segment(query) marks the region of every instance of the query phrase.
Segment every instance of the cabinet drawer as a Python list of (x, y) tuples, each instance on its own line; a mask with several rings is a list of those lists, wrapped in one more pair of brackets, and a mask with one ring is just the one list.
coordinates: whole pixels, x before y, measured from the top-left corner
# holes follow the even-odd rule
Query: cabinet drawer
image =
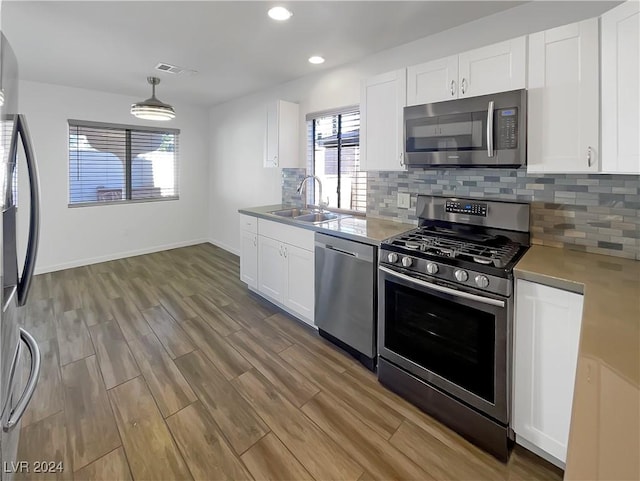
[(258, 231), (259, 235), (266, 237), (304, 249), (310, 251), (314, 251), (314, 231), (303, 228), (291, 226), (280, 223), (262, 219), (258, 219)]
[(247, 231), (252, 233), (257, 234), (258, 225), (256, 217), (248, 216), (249, 215), (240, 214), (240, 231)]

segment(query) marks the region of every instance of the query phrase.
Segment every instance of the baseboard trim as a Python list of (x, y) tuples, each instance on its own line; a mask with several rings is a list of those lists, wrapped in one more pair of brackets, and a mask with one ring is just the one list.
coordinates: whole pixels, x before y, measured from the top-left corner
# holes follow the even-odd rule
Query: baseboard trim
[(240, 256), (240, 252), (239, 250), (228, 245), (222, 242), (221, 242), (211, 238), (206, 241), (213, 245), (218, 247), (231, 253), (237, 256)]
[(273, 304), (280, 309), (286, 312), (308, 327), (313, 329), (318, 330), (318, 327), (309, 319), (295, 312), (279, 302), (268, 296), (249, 286), (247, 286), (247, 289), (252, 292), (261, 297), (265, 300)]
[(42, 274), (52, 272), (104, 262), (162, 251), (167, 250), (195, 245), (203, 243), (210, 242), (207, 238), (197, 239), (162, 245), (129, 251), (114, 253), (102, 256), (77, 260), (50, 266), (36, 267), (35, 274)]
[(515, 442), (519, 445), (530, 451), (545, 460), (559, 468), (565, 471), (566, 467), (565, 462), (548, 453), (535, 445), (526, 439), (516, 433), (516, 437)]

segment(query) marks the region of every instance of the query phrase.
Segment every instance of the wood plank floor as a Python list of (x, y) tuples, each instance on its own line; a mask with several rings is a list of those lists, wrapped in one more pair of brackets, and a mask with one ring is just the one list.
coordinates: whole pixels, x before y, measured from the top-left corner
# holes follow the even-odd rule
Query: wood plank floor
[(311, 330), (248, 291), (239, 280), (239, 258), (209, 244), (193, 246), (36, 276), (26, 324), (42, 348), (44, 364), (35, 396), (23, 420), (18, 460), (64, 462), (64, 473), (21, 473), (17, 479), (122, 480), (388, 480), (560, 480), (563, 472), (519, 447), (515, 449), (508, 464), (501, 463), (381, 386), (374, 375)]

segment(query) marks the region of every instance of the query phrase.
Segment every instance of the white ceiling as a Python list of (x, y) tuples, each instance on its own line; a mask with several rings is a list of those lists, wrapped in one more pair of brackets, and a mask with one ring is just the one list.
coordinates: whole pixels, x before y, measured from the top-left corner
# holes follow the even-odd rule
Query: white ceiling
[[(153, 73), (163, 79), (156, 94), (165, 102), (185, 101), (190, 103), (212, 105), (316, 72), (360, 59), (375, 52), (403, 44), (512, 7), (523, 2), (487, 1), (307, 1), (293, 2), (241, 1), (161, 1), (149, 2), (127, 1), (3, 1), (1, 27), (19, 58), (21, 79), (99, 90), (146, 98), (151, 92), (145, 78)], [(275, 22), (266, 16), (267, 9), (276, 4), (286, 5), (295, 14), (287, 23)], [(153, 70), (160, 61), (199, 71), (197, 75), (173, 75)], [(308, 64), (307, 58), (314, 54), (324, 55), (328, 61), (320, 66)]]

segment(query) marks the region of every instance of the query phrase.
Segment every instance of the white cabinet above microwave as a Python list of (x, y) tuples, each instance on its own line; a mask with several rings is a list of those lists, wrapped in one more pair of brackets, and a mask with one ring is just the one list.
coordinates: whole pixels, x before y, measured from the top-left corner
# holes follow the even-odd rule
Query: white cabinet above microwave
[(409, 67), (407, 71), (407, 105), (416, 105), (460, 98), (471, 97), (512, 90), (526, 88), (526, 36), (510, 40), (472, 50), (459, 54)]

